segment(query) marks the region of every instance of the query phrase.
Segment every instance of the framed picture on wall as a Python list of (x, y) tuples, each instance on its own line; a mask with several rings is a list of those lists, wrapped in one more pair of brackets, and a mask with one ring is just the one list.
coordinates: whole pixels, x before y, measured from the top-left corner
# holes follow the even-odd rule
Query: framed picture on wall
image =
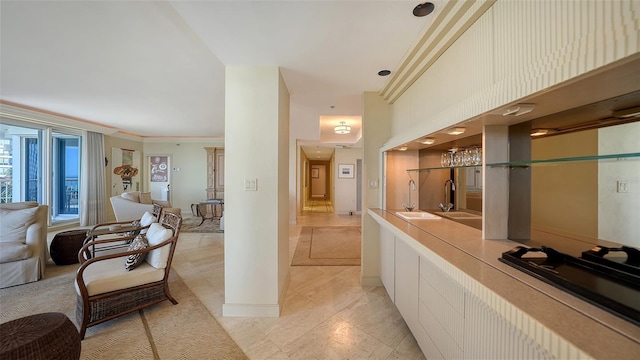
[(352, 164), (340, 164), (338, 167), (338, 178), (354, 178), (354, 165)]
[(319, 168), (312, 168), (311, 171), (311, 177), (314, 178), (319, 178)]

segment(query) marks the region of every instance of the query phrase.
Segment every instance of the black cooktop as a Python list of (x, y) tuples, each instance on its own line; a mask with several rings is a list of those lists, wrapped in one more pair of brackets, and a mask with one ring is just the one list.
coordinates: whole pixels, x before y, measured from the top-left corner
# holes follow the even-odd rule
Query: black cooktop
[[(569, 292), (585, 300), (635, 324), (640, 326), (640, 251), (631, 247), (609, 248), (597, 246), (590, 250), (583, 252), (580, 258), (561, 253), (549, 247), (529, 248), (518, 246), (513, 249), (502, 254), (500, 261), (505, 263), (559, 288)], [(539, 254), (543, 256), (531, 256)]]

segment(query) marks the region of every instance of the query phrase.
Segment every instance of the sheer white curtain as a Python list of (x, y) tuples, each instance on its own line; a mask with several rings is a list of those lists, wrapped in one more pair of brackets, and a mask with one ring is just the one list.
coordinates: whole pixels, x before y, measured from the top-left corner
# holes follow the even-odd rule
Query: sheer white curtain
[(85, 131), (83, 134), (82, 159), (82, 167), (80, 203), (80, 226), (88, 226), (104, 222), (106, 218), (105, 204), (106, 194), (105, 158), (104, 143), (104, 136), (100, 133)]

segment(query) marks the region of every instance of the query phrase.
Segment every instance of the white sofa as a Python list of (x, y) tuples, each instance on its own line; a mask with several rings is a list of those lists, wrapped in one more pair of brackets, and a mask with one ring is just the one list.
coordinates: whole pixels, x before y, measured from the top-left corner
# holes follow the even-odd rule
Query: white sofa
[(169, 211), (179, 213), (178, 209), (172, 209), (170, 201), (152, 200), (149, 193), (145, 193), (137, 191), (133, 192), (129, 192), (114, 196), (111, 197), (110, 200), (117, 222), (131, 221), (139, 219), (143, 216), (145, 212), (152, 212), (154, 203), (160, 205), (163, 209), (163, 211)]
[(48, 206), (40, 205), (36, 202), (20, 202), (0, 204), (0, 288), (23, 284), (40, 280), (44, 275), (47, 253), (47, 228)]

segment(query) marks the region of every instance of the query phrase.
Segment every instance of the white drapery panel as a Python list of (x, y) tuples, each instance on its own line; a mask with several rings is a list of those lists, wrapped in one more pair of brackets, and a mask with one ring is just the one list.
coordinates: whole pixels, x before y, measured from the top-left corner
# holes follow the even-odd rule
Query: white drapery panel
[(104, 139), (103, 134), (89, 131), (83, 132), (82, 161), (81, 191), (80, 200), (80, 226), (89, 226), (104, 222), (106, 218), (105, 210), (106, 188), (105, 162)]

